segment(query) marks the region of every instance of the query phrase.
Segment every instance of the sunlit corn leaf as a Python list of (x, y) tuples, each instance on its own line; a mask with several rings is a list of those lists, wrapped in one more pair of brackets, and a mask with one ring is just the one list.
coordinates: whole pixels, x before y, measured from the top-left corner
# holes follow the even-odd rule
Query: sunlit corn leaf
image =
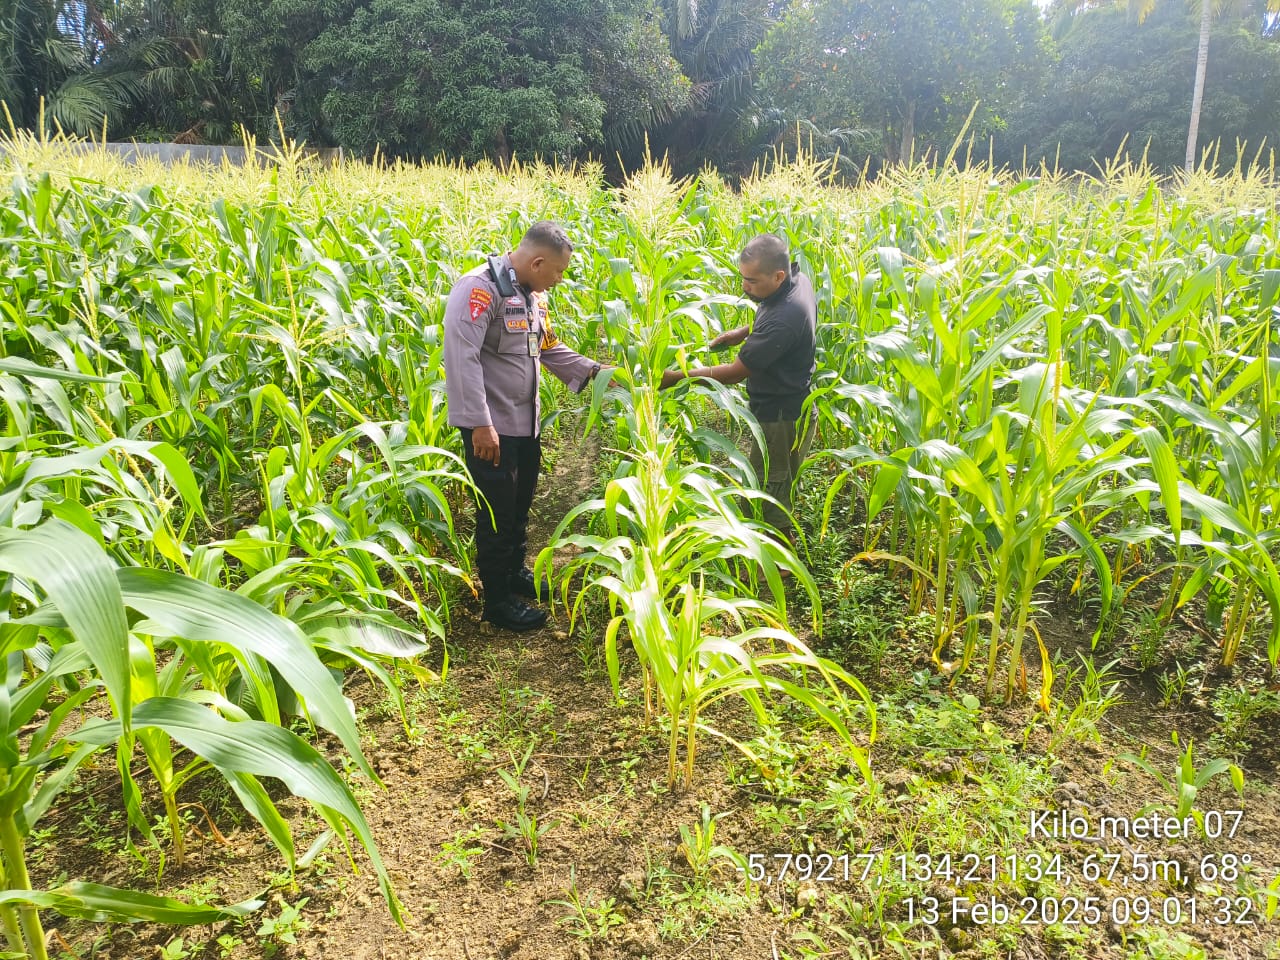
[(43, 909), (51, 909), (63, 915), (96, 922), (141, 920), (159, 923), (184, 925), (213, 923), (245, 916), (259, 909), (264, 903), (260, 900), (249, 900), (223, 907), (190, 904), (171, 898), (81, 881), (72, 881), (45, 891), (0, 890), (0, 904), (27, 904)]
[[(369, 827), (350, 789), (316, 750), (292, 732), (273, 724), (257, 721), (228, 722), (209, 709), (184, 699), (157, 697), (140, 703), (133, 711), (132, 721), (135, 728), (155, 727), (212, 764), (229, 780), (240, 775), (279, 778), (293, 794), (311, 801), (334, 829), (350, 828), (368, 853), (389, 907), (398, 915), (398, 905)], [(74, 739), (100, 745), (113, 742), (122, 734), (119, 721), (92, 721), (72, 735)]]

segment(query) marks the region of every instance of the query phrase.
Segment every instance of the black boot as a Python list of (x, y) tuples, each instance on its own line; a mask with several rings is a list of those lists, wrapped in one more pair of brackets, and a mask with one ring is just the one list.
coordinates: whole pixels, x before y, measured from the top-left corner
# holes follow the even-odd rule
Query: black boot
[(541, 628), (548, 618), (546, 611), (530, 606), (515, 597), (509, 595), (486, 602), (482, 619), (504, 629), (520, 632)]
[(550, 597), (551, 589), (550, 579), (544, 578), (540, 581), (536, 580), (533, 572), (529, 570), (527, 566), (522, 566), (519, 570), (511, 574), (508, 581), (510, 592), (516, 596), (536, 600), (545, 600)]

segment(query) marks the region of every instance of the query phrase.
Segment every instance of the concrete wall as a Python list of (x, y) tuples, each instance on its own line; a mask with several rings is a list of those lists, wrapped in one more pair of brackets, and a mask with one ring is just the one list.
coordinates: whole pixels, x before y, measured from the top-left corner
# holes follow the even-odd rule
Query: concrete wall
[[(220, 166), (224, 161), (236, 166), (244, 165), (247, 151), (241, 146), (195, 145), (168, 143), (108, 143), (78, 143), (73, 145), (73, 149), (91, 151), (102, 149), (115, 154), (130, 162), (143, 158), (158, 160), (168, 164), (180, 163), (184, 160), (190, 163), (208, 163)], [(317, 157), (325, 164), (336, 164), (341, 162), (343, 155), (341, 148), (303, 148), (303, 154), (309, 157)], [(260, 159), (270, 159), (276, 156), (275, 147), (269, 146), (256, 148)]]

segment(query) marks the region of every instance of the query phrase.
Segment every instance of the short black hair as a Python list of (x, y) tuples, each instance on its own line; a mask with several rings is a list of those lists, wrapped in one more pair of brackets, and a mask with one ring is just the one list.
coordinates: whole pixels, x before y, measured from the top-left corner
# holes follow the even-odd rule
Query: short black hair
[(568, 254), (572, 253), (573, 247), (561, 225), (553, 221), (544, 220), (535, 223), (526, 231), (521, 241), (521, 246), (535, 246), (545, 250)]
[(739, 256), (739, 263), (751, 262), (759, 266), (767, 273), (779, 271), (788, 272), (790, 267), (790, 257), (786, 242), (776, 234), (769, 233), (755, 236), (745, 244)]

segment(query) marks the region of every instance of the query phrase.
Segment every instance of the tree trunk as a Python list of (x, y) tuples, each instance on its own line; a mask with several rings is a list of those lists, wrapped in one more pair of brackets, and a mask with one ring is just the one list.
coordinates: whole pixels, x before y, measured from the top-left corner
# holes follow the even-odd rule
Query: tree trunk
[(696, 29), (699, 13), (699, 7), (698, 0), (677, 0), (676, 6), (677, 18), (677, 39), (684, 40), (692, 36)]
[(908, 100), (903, 116), (902, 140), (898, 159), (901, 164), (909, 165), (913, 162), (914, 139), (914, 118), (916, 110), (916, 101)]
[(511, 160), (511, 150), (504, 129), (499, 128), (495, 138), (495, 163), (499, 170), (504, 172), (509, 169)]
[(1185, 168), (1188, 174), (1195, 171), (1199, 125), (1206, 75), (1213, 6), (1212, 0), (1201, 0), (1201, 19), (1194, 85), (1185, 161)]

